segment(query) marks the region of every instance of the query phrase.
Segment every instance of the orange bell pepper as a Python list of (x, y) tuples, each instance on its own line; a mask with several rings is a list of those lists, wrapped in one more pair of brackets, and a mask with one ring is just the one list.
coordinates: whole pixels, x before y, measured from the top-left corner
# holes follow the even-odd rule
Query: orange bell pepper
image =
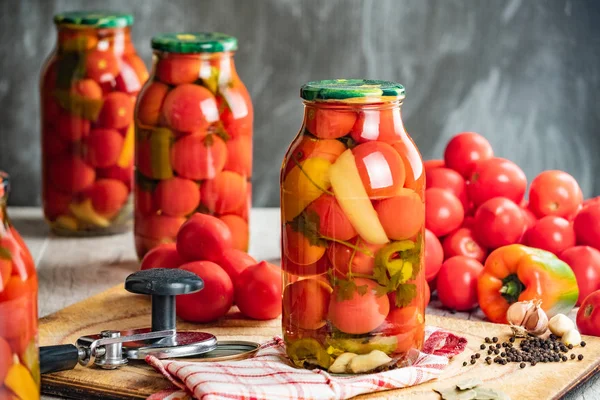
[(507, 323), (506, 314), (510, 305), (518, 301), (535, 300), (542, 300), (541, 308), (545, 311), (549, 318), (559, 313), (567, 314), (576, 304), (579, 291), (574, 273), (568, 265), (549, 252), (517, 244), (499, 247), (489, 255), (485, 263), (484, 269), (478, 280), (478, 298), (480, 307), (489, 320), (496, 323)]

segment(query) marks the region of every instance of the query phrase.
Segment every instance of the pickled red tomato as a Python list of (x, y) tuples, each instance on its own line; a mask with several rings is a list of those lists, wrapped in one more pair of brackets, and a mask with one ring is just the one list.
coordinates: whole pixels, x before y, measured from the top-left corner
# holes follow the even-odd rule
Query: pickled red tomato
[(338, 111), (330, 109), (315, 108), (310, 108), (307, 113), (307, 117), (306, 126), (309, 132), (321, 139), (336, 139), (349, 133), (357, 120), (357, 113), (352, 111)]
[(308, 213), (313, 212), (319, 217), (319, 221), (318, 232), (323, 236), (339, 240), (349, 240), (357, 235), (356, 231), (342, 209), (334, 196), (327, 194), (323, 194), (309, 205), (306, 210)]
[(324, 256), (326, 248), (321, 246), (311, 244), (307, 237), (303, 233), (294, 231), (290, 225), (286, 224), (285, 230), (285, 234), (283, 238), (283, 243), (284, 253), (287, 258), (294, 263), (301, 265), (307, 265), (315, 263)]
[(248, 221), (249, 217), (249, 211), (251, 206), (252, 190), (252, 183), (248, 181), (247, 188), (247, 193), (245, 199), (245, 201), (241, 204), (239, 208), (233, 212), (231, 214), (239, 216), (245, 220), (246, 221)]
[[(253, 113), (252, 102), (249, 94), (246, 88), (238, 79), (231, 83), (231, 87), (226, 87), (221, 89), (221, 97), (217, 97), (217, 106), (220, 111), (220, 118), (227, 132), (231, 138), (237, 138), (241, 136), (252, 136)], [(222, 104), (224, 99), (226, 105)]]
[(80, 157), (74, 156), (69, 156), (52, 162), (48, 167), (48, 174), (52, 183), (59, 191), (67, 193), (77, 193), (89, 187), (95, 181), (95, 170), (83, 161)]
[(352, 294), (350, 299), (344, 300), (339, 291), (339, 287), (335, 288), (331, 296), (328, 313), (328, 317), (331, 322), (336, 328), (345, 333), (352, 334), (365, 334), (375, 329), (383, 323), (389, 312), (390, 308), (390, 304), (387, 296), (378, 296), (376, 292), (377, 283), (371, 280), (362, 278), (355, 278), (354, 281), (357, 287), (366, 286), (367, 290), (365, 294), (361, 295), (356, 289)]
[(397, 194), (404, 184), (406, 175), (403, 162), (399, 154), (388, 144), (380, 142), (367, 142), (353, 148), (352, 150), (360, 177), (369, 198), (375, 199), (391, 197)]
[(349, 272), (369, 275), (373, 273), (375, 265), (375, 253), (384, 246), (367, 243), (359, 237), (357, 237), (349, 241), (351, 245), (357, 247), (355, 248), (336, 242), (331, 242), (327, 251), (327, 256), (335, 270), (336, 276), (345, 277)]
[(222, 171), (216, 175), (213, 179), (207, 180), (202, 183), (200, 191), (201, 195), (201, 203), (211, 212), (219, 214), (224, 214), (233, 212), (241, 206), (246, 201), (247, 187), (247, 182), (245, 177), (234, 172), (228, 171)]
[(169, 242), (174, 240), (180, 228), (186, 220), (184, 217), (174, 217), (163, 215), (150, 215), (145, 217), (136, 219), (135, 234), (139, 236), (155, 240), (157, 243), (161, 241)]
[(394, 306), (390, 299), (390, 304), (392, 304), (390, 312), (387, 316), (382, 330), (387, 335), (395, 335), (412, 331), (424, 321), (424, 317), (422, 313), (419, 309), (419, 307), (413, 306), (408, 306), (399, 308)]
[(216, 102), (214, 97), (210, 91), (204, 87), (193, 84), (183, 84), (170, 91), (165, 98), (163, 105), (163, 114), (168, 125), (174, 129), (182, 132), (203, 131), (212, 123), (219, 119), (219, 115)]
[(115, 179), (123, 182), (129, 190), (131, 190), (131, 186), (133, 174), (133, 163), (127, 167), (124, 168), (117, 165), (112, 166), (104, 168), (97, 168), (96, 171), (97, 178)]
[(122, 181), (111, 179), (102, 179), (95, 181), (90, 188), (85, 191), (84, 196), (91, 199), (93, 209), (100, 215), (111, 217), (115, 215), (123, 206), (128, 198), (129, 190)]
[(285, 287), (283, 294), (283, 325), (286, 326), (292, 325), (302, 329), (314, 330), (323, 327), (326, 323), (327, 316), (332, 289), (328, 284), (323, 281), (315, 279), (305, 279), (293, 283)]
[(72, 199), (71, 195), (59, 191), (51, 184), (46, 183), (43, 187), (43, 194), (44, 204), (43, 202), (44, 213), (47, 217), (52, 220), (61, 215), (65, 215), (69, 213), (69, 205)]
[(187, 56), (178, 54), (171, 56), (168, 55), (159, 59), (156, 65), (156, 77), (161, 81), (167, 84), (172, 85), (191, 84), (200, 78), (200, 71), (202, 60), (196, 55), (191, 55)]
[(165, 98), (169, 90), (168, 86), (159, 82), (152, 82), (139, 96), (137, 110), (137, 118), (142, 124), (152, 126), (158, 125), (162, 106)]
[(419, 152), (412, 140), (406, 144), (404, 141), (398, 141), (390, 144), (398, 153), (400, 155), (404, 165), (405, 173), (405, 178), (404, 187), (420, 193), (425, 183), (425, 175), (422, 160)]
[(351, 131), (351, 137), (358, 143), (363, 143), (369, 141), (377, 141), (390, 143), (400, 140), (404, 140), (407, 136), (403, 124), (400, 109), (389, 109), (387, 110), (365, 110), (361, 111)]
[(116, 85), (115, 87), (117, 91), (133, 94), (138, 93), (148, 78), (148, 73), (145, 65), (142, 59), (135, 54), (127, 54), (122, 56), (121, 65), (121, 69), (119, 74), (116, 78)]
[(401, 189), (399, 195), (386, 199), (380, 201), (375, 204), (375, 209), (388, 238), (395, 240), (405, 240), (413, 237), (419, 232), (423, 225), (425, 220), (425, 204), (419, 195), (411, 189)]
[(200, 202), (200, 190), (198, 184), (191, 180), (178, 177), (172, 177), (172, 178), (160, 181), (156, 187), (153, 196), (153, 201), (163, 214), (176, 217), (183, 217), (193, 212), (198, 206)]
[(158, 209), (154, 202), (153, 197), (153, 193), (149, 191), (142, 189), (139, 185), (135, 185), (135, 190), (134, 198), (135, 204), (135, 212), (143, 215), (150, 215), (155, 214)]
[(248, 250), (249, 234), (249, 227), (247, 221), (237, 215), (229, 214), (218, 217), (220, 220), (224, 222), (229, 228), (232, 234), (233, 248), (244, 252)]
[(328, 271), (331, 266), (330, 262), (327, 256), (323, 256), (315, 262), (309, 264), (301, 265), (291, 261), (287, 257), (283, 257), (282, 262), (282, 270), (290, 274), (303, 277), (314, 276), (323, 274)]
[(322, 158), (332, 163), (346, 150), (346, 146), (340, 141), (333, 139), (317, 139), (310, 136), (303, 136), (300, 140), (294, 147), (288, 158), (291, 160), (286, 163), (284, 171), (284, 178), (292, 168), (296, 166), (296, 163), (300, 164), (309, 158)]
[(185, 262), (178, 254), (175, 243), (163, 243), (149, 251), (143, 258), (140, 265), (140, 269), (143, 270), (157, 268), (177, 268), (185, 263)]
[(179, 138), (173, 145), (171, 149), (171, 163), (173, 168), (179, 176), (195, 180), (213, 179), (217, 174), (223, 170), (227, 156), (227, 150), (226, 145), (221, 138), (215, 135), (192, 134)]
[(58, 133), (58, 138), (67, 141), (77, 141), (85, 137), (89, 134), (91, 125), (89, 120), (73, 115), (69, 114), (65, 112), (61, 112), (56, 123), (56, 129)]
[(130, 96), (121, 92), (113, 92), (106, 95), (104, 99), (104, 103), (99, 115), (98, 122), (99, 125), (106, 128), (120, 129), (125, 128), (133, 121), (134, 104)]
[(119, 73), (120, 69), (119, 65), (119, 61), (116, 56), (112, 51), (105, 51), (95, 50), (86, 54), (85, 61), (85, 66), (86, 76), (98, 82), (108, 82), (114, 80)]
[(93, 100), (98, 100), (102, 99), (103, 92), (101, 88), (95, 80), (89, 79), (85, 79), (74, 82), (71, 88), (71, 93), (82, 97), (86, 99)]
[(247, 136), (241, 136), (237, 138), (228, 140), (226, 143), (227, 153), (227, 158), (223, 170), (235, 172), (246, 177), (251, 177), (252, 171), (252, 138)]
[(93, 129), (85, 140), (86, 152), (85, 159), (87, 163), (94, 167), (108, 167), (117, 163), (122, 150), (124, 141), (122, 135), (117, 131), (113, 129)]

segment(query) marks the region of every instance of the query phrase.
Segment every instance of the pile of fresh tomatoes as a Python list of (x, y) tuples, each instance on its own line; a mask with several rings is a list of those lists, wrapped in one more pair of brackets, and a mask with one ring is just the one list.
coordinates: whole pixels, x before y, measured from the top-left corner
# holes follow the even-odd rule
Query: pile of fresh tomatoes
[[(453, 137), (446, 146), (443, 160), (426, 160), (426, 278), (433, 290), (437, 289), (438, 298), (445, 307), (457, 310), (471, 310), (477, 306), (477, 279), (488, 254), (498, 247), (518, 243), (552, 252), (572, 267), (575, 274), (580, 292), (577, 304), (581, 305), (591, 293), (600, 290), (600, 197), (584, 200), (582, 192), (575, 178), (563, 171), (551, 170), (541, 172), (530, 184), (526, 200), (527, 180), (521, 168), (512, 161), (495, 156), (490, 143), (482, 136), (473, 132), (463, 132)], [(596, 295), (594, 307), (600, 308), (600, 295)], [(600, 332), (600, 316), (598, 323)]]
[(196, 213), (185, 222), (178, 231), (175, 243), (164, 243), (154, 248), (145, 255), (141, 263), (141, 269), (160, 268), (180, 268), (194, 273), (204, 280), (204, 288), (196, 293), (178, 296), (176, 304), (177, 315), (186, 321), (204, 323), (214, 321), (226, 315), (235, 302), (242, 315), (254, 319), (263, 320), (277, 318), (282, 312), (282, 285), (280, 268), (265, 261), (258, 262), (248, 254), (234, 248), (232, 233), (226, 223), (216, 217), (205, 214)]

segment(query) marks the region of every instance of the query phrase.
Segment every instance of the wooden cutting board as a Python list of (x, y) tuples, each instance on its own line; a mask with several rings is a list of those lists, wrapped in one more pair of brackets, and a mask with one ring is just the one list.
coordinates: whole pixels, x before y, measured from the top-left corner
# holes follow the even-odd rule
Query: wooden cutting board
[[(504, 391), (514, 399), (558, 399), (570, 390), (600, 371), (600, 338), (584, 337), (588, 345), (576, 351), (585, 355), (583, 360), (557, 363), (540, 364), (522, 369), (515, 363), (503, 366), (495, 364), (490, 365), (480, 362), (463, 368), (462, 363), (469, 360), (471, 354), (478, 351), (484, 337), (489, 336), (507, 337), (509, 333), (508, 326), (482, 322), (427, 315), (427, 324), (444, 328), (468, 339), (468, 349), (452, 360), (440, 379), (414, 387), (359, 397), (365, 398), (440, 399), (432, 388), (443, 388), (470, 378), (481, 378), (486, 386)], [(40, 346), (73, 343), (82, 335), (97, 333), (105, 329), (118, 330), (150, 326), (150, 300), (145, 296), (133, 295), (118, 286), (41, 319), (40, 324)], [(142, 399), (157, 391), (170, 387), (169, 382), (144, 363), (137, 362), (113, 371), (78, 366), (73, 370), (44, 375), (42, 381), (42, 393), (78, 399)], [(214, 333), (220, 340), (241, 339), (262, 342), (281, 334), (280, 320), (256, 321), (243, 319), (239, 313), (232, 310), (229, 315), (217, 323), (210, 325), (199, 325), (178, 321), (178, 329), (202, 330)]]

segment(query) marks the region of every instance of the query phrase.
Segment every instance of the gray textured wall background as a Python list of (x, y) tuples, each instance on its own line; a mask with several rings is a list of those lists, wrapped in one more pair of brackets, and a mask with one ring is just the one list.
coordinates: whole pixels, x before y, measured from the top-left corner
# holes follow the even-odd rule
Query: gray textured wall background
[(498, 155), (509, 158), (521, 165), (530, 179), (543, 169), (563, 169), (578, 178), (586, 196), (600, 195), (600, 23), (600, 2), (593, 0), (335, 0), (202, 0), (191, 1), (167, 0), (93, 0), (89, 1), (5, 0), (1, 2), (0, 33), (0, 167), (15, 177), (11, 204), (39, 205), (39, 104), (37, 86), (40, 67), (55, 43), (52, 15), (64, 10), (100, 8), (131, 11), (137, 19), (133, 32), (136, 47), (149, 66), (151, 57), (149, 40), (156, 32), (184, 30), (217, 30), (237, 36), (241, 45), (236, 58), (239, 72), (251, 92), (255, 106), (255, 164), (254, 205), (259, 206), (278, 206), (278, 169), (285, 150), (300, 126), (302, 109), (298, 94), (300, 85), (308, 80), (343, 77), (360, 77), (401, 81), (408, 89), (403, 119), (425, 158), (440, 157), (448, 138), (461, 130), (474, 130), (487, 136)]

